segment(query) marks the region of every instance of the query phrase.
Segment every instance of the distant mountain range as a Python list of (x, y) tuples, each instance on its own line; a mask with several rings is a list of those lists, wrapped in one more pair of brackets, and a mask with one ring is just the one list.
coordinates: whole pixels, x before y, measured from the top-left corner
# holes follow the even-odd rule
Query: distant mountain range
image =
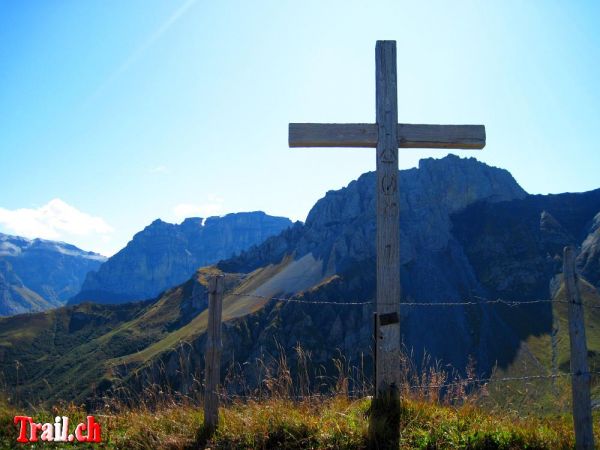
[(88, 274), (79, 293), (70, 300), (68, 304), (75, 304), (84, 301), (93, 301), (99, 303), (119, 303), (156, 297), (162, 291), (182, 283), (190, 278), (198, 268), (233, 256), (256, 245), (290, 227), (292, 223), (288, 218), (271, 216), (258, 211), (229, 214), (222, 217), (211, 217), (205, 220), (201, 218), (188, 218), (180, 224), (171, 224), (158, 219), (134, 236), (127, 246), (106, 261), (96, 270)]
[(107, 258), (95, 253), (84, 251), (72, 245), (60, 242), (38, 239), (29, 239), (0, 233), (0, 315), (10, 315), (33, 311), (38, 311), (61, 305), (78, 292), (87, 273), (92, 270), (96, 270)]
[[(19, 397), (42, 391), (47, 399), (90, 401), (117, 384), (139, 392), (150, 382), (190, 393), (201, 376), (206, 326), (206, 277), (213, 273), (225, 273), (223, 370), (235, 361), (252, 385), (262, 367), (255, 360), (286, 351), (290, 368), (296, 367), (296, 345), (300, 342), (316, 366), (331, 367), (333, 357), (342, 354), (348, 364), (364, 364), (363, 371), (370, 374), (373, 305), (330, 305), (321, 301), (347, 302), (366, 301), (375, 298), (375, 173), (366, 173), (343, 189), (328, 192), (311, 210), (305, 223), (296, 224), (233, 257), (202, 269), (184, 283), (167, 290), (154, 300), (124, 305), (82, 304), (33, 315), (26, 325), (13, 318), (0, 319), (0, 365), (9, 386), (16, 386), (15, 359), (27, 368), (30, 381), (20, 378)], [(402, 302), (477, 301), (500, 298), (511, 300), (550, 299), (560, 294), (562, 249), (566, 244), (579, 246), (578, 264), (589, 302), (600, 302), (600, 189), (580, 194), (528, 195), (506, 170), (450, 155), (446, 158), (421, 160), (418, 168), (399, 171)], [(543, 303), (520, 308), (481, 304), (467, 307), (424, 307), (401, 306), (401, 329), (403, 342), (418, 364), (426, 351), (432, 358), (462, 371), (473, 357), (479, 373), (489, 373), (494, 366), (509, 367), (522, 352), (522, 343), (534, 336), (547, 336), (552, 326), (552, 305)], [(593, 367), (600, 367), (600, 337), (590, 343)], [(120, 281), (138, 277), (136, 262), (130, 270), (124, 262), (120, 267)], [(266, 299), (292, 295), (317, 304), (274, 302)], [(593, 330), (600, 326), (600, 316), (591, 316)], [(153, 238), (147, 237), (147, 246), (152, 247)], [(48, 358), (41, 365), (40, 354)]]
[(81, 250), (70, 244), (38, 239), (30, 240), (22, 237), (0, 234), (0, 316), (38, 311), (83, 301), (94, 301), (100, 303), (117, 303), (153, 298), (166, 289), (181, 283), (190, 278), (199, 267), (230, 257), (257, 244), (291, 226), (292, 222), (288, 218), (270, 216), (262, 212), (242, 212), (219, 217), (185, 219), (181, 224), (171, 224), (158, 219), (134, 236), (124, 249), (108, 259), (98, 254)]

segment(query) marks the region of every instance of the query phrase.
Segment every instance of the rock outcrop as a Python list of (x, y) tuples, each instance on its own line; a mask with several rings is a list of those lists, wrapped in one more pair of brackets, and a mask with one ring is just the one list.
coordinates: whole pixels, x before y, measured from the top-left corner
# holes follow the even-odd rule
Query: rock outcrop
[[(528, 196), (507, 171), (485, 165), (473, 159), (462, 159), (452, 155), (445, 158), (421, 160), (419, 168), (400, 171), (399, 176), (402, 298), (404, 302), (435, 302), (489, 299), (525, 300), (550, 298), (550, 281), (561, 269), (562, 247), (571, 244), (580, 245), (589, 231), (589, 238), (584, 245), (580, 263), (589, 269), (591, 281), (600, 275), (594, 267), (597, 229), (589, 226), (591, 219), (600, 208), (600, 190), (582, 194)], [(375, 173), (367, 173), (341, 190), (329, 192), (315, 204), (304, 225), (298, 225), (235, 258), (218, 263), (223, 271), (247, 272), (269, 264), (277, 264), (286, 254), (298, 259), (309, 253), (323, 265), (323, 281), (336, 274), (335, 280), (303, 294), (315, 299), (346, 300), (375, 298)], [(401, 307), (403, 341), (408, 348), (413, 349), (418, 360), (424, 349), (431, 355), (458, 368), (465, 368), (471, 354), (483, 370), (489, 370), (495, 363), (506, 364), (512, 359), (522, 337), (549, 329), (552, 311), (546, 303), (517, 312), (505, 308), (484, 306), (443, 308)], [(357, 357), (354, 337), (367, 334), (370, 326), (369, 318), (356, 313), (343, 313), (332, 309), (326, 319), (317, 314), (310, 322), (329, 330), (342, 313), (343, 320), (358, 324), (359, 329), (345, 327), (341, 340), (349, 345), (340, 347)], [(286, 340), (288, 325), (282, 320), (281, 340)]]
[[(402, 263), (406, 264), (423, 251), (438, 251), (446, 247), (451, 238), (451, 229), (450, 215), (475, 202), (484, 200), (494, 202), (526, 197), (526, 193), (517, 183), (508, 171), (488, 166), (479, 162), (473, 158), (463, 159), (453, 155), (440, 159), (425, 159), (420, 161), (419, 168), (399, 171), (401, 253)], [(337, 272), (343, 271), (345, 267), (355, 261), (375, 257), (375, 172), (370, 172), (363, 175), (343, 189), (329, 192), (312, 207), (304, 225), (300, 224), (231, 260), (223, 262), (220, 266), (225, 270), (238, 271), (248, 271), (266, 264), (279, 262), (284, 255), (294, 253), (297, 258), (311, 252), (329, 264), (334, 264)]]
[[(526, 198), (527, 194), (506, 170), (488, 166), (472, 158), (464, 159), (449, 154), (446, 158), (421, 160), (418, 168), (399, 171), (401, 264), (402, 296), (407, 301), (457, 301), (477, 295), (486, 296), (485, 288), (477, 279), (461, 244), (453, 234), (452, 215), (478, 202), (493, 205), (502, 202)], [(311, 210), (304, 225), (298, 225), (233, 259), (221, 262), (219, 266), (223, 271), (248, 272), (264, 265), (278, 263), (284, 255), (293, 255), (297, 259), (309, 253), (322, 262), (324, 277), (337, 273), (339, 280), (323, 289), (321, 297), (342, 300), (349, 298), (370, 299), (375, 298), (375, 172), (363, 175), (343, 189), (328, 192)], [(476, 354), (483, 365), (490, 366), (494, 351), (488, 352), (479, 339), (481, 334), (499, 332), (489, 325), (491, 312), (484, 312), (479, 320), (462, 310), (404, 308), (402, 312), (404, 342), (419, 353), (425, 348), (439, 358), (465, 368), (469, 354)], [(365, 334), (370, 325), (369, 319), (361, 320), (353, 316), (352, 321), (361, 324), (361, 329), (353, 332)], [(457, 337), (452, 346), (448, 344), (447, 332)], [(329, 317), (326, 327), (335, 322), (335, 317)], [(429, 334), (433, 328), (442, 332)]]
[(228, 214), (223, 217), (211, 217), (205, 220), (201, 218), (187, 218), (180, 224), (173, 224), (157, 219), (143, 230), (135, 235), (126, 247), (110, 258), (96, 271), (87, 275), (80, 293), (70, 300), (71, 304), (87, 301), (93, 301), (103, 303), (116, 303), (153, 298), (166, 289), (177, 285), (189, 279), (198, 268), (232, 256), (257, 244), (289, 227), (293, 223), (287, 218), (270, 216), (262, 212)]

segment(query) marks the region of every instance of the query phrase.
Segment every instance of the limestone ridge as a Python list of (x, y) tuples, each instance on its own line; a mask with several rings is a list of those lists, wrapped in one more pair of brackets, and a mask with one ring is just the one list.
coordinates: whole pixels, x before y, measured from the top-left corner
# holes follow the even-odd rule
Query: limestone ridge
[(195, 218), (187, 218), (180, 224), (173, 224), (157, 219), (143, 230), (135, 235), (126, 247), (113, 256), (96, 271), (88, 274), (79, 294), (70, 300), (70, 304), (88, 300), (103, 303), (115, 303), (152, 298), (165, 290), (188, 280), (198, 268), (232, 256), (257, 244), (289, 227), (292, 223), (288, 218), (270, 216), (262, 212), (232, 213), (223, 217)]
[[(477, 161), (473, 158), (463, 159), (453, 155), (440, 159), (425, 159), (420, 161), (419, 168), (399, 171), (401, 253), (402, 263), (406, 264), (424, 251), (435, 251), (445, 248), (451, 238), (451, 228), (450, 215), (475, 202), (484, 200), (492, 202), (524, 198), (527, 194), (506, 170), (491, 167)], [(266, 264), (279, 262), (285, 253), (294, 253), (297, 259), (310, 252), (334, 265), (337, 272), (341, 271), (353, 261), (375, 257), (375, 172), (368, 172), (338, 191), (330, 191), (316, 203), (309, 213), (305, 225), (299, 224), (259, 246), (243, 253), (238, 257), (220, 264), (224, 270), (239, 271), (249, 271)]]
[[(591, 220), (600, 209), (600, 192), (543, 196), (529, 196), (517, 183), (508, 171), (486, 165), (472, 158), (464, 159), (451, 155), (444, 158), (422, 160), (417, 168), (399, 171), (399, 184), (402, 300), (429, 302), (458, 301), (497, 297), (514, 300), (550, 298), (550, 281), (560, 270), (562, 246), (570, 244), (580, 245), (589, 232), (579, 263), (600, 277), (594, 265), (598, 260), (598, 230), (591, 225)], [(277, 264), (288, 254), (298, 260), (309, 253), (322, 264), (324, 275), (337, 274), (335, 281), (303, 294), (318, 299), (342, 300), (375, 298), (375, 173), (366, 173), (341, 190), (328, 192), (311, 210), (305, 224), (298, 224), (235, 258), (218, 263), (222, 271), (247, 272), (271, 264)], [(466, 367), (468, 354), (474, 356), (482, 368), (490, 369), (496, 362), (506, 363), (512, 358), (521, 338), (532, 333), (542, 332), (550, 325), (551, 309), (545, 304), (518, 313), (497, 308), (401, 308), (403, 341), (417, 352), (425, 348), (436, 358), (452, 363), (456, 367)], [(343, 332), (335, 342), (355, 342), (356, 335), (368, 335), (369, 317), (354, 318), (361, 328)], [(342, 312), (334, 310), (323, 324), (320, 317), (310, 319), (328, 330)], [(352, 354), (353, 346), (340, 346)]]
[(0, 233), (0, 315), (9, 315), (42, 310), (64, 304), (69, 298), (79, 291), (87, 272), (98, 268), (107, 258), (95, 253), (84, 251), (70, 244), (40, 239), (29, 239)]

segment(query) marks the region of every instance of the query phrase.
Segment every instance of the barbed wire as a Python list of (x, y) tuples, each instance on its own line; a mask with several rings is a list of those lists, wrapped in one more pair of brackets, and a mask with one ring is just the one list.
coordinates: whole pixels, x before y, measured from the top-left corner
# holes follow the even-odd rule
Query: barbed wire
[[(454, 386), (464, 386), (476, 384), (483, 386), (496, 383), (519, 381), (526, 381), (572, 377), (574, 375), (580, 376), (585, 375), (600, 375), (600, 371), (590, 371), (573, 374), (562, 372), (563, 373), (543, 375), (543, 374), (496, 378), (476, 378), (452, 381), (439, 384), (428, 384), (425, 382), (421, 384), (404, 385), (403, 388), (410, 390), (423, 390), (447, 388)], [(262, 395), (242, 394), (224, 393), (220, 392), (216, 394), (225, 399), (262, 400), (269, 398), (269, 394)], [(338, 392), (326, 393), (328, 394), (316, 393), (306, 395), (302, 394), (292, 394), (288, 396), (291, 399), (331, 398), (340, 393)], [(360, 389), (348, 392), (348, 397), (355, 397), (364, 396), (364, 392), (373, 390), (372, 389)], [(276, 393), (275, 395), (281, 395)]]
[[(567, 304), (571, 302), (564, 300), (543, 299), (525, 300), (487, 299), (476, 296), (474, 298), (480, 299), (476, 301), (471, 300), (461, 301), (444, 301), (402, 302), (398, 303), (402, 307), (451, 307), (455, 306), (460, 307), (469, 306), (492, 305), (503, 305), (511, 307), (515, 307), (545, 303), (552, 303)], [(246, 297), (262, 299), (269, 301), (274, 301), (296, 303), (327, 305), (352, 306), (361, 306), (375, 304), (375, 300), (355, 301), (356, 300), (346, 301), (312, 300), (307, 300), (291, 297), (282, 297), (266, 296), (255, 294), (229, 292), (224, 295), (229, 295), (239, 297)], [(581, 305), (588, 308), (600, 309), (600, 305), (595, 305), (581, 302)], [(398, 304), (394, 303), (381, 303), (381, 305), (388, 306), (397, 306)]]
[[(416, 384), (405, 383), (401, 386), (400, 390), (414, 390), (427, 391), (433, 389), (451, 389), (454, 385), (465, 389), (470, 386), (481, 389), (497, 383), (526, 382), (545, 380), (553, 380), (553, 387), (556, 392), (556, 379), (568, 377), (600, 375), (600, 371), (572, 372), (558, 372), (556, 363), (557, 355), (556, 342), (553, 341), (552, 373), (546, 374), (499, 377), (455, 379), (429, 384), (426, 378)], [(500, 298), (490, 299), (478, 296), (473, 296), (467, 300), (453, 301), (410, 301), (395, 303), (380, 303), (376, 306), (409, 307), (464, 307), (490, 305), (500, 305), (513, 308), (517, 307), (542, 304), (570, 304), (569, 300), (553, 299), (510, 300)], [(229, 292), (225, 295), (240, 297), (250, 297), (270, 301), (317, 305), (362, 306), (373, 305), (377, 302), (373, 300), (358, 301), (354, 300), (343, 301), (317, 300), (298, 298), (298, 295), (290, 297), (265, 296), (265, 295), (234, 292)], [(226, 394), (219, 393), (221, 397), (232, 400), (238, 398), (244, 400), (263, 400), (279, 394), (270, 393), (255, 395)], [(306, 395), (288, 394), (287, 399), (296, 400), (322, 398), (331, 398), (341, 392), (332, 392), (327, 394), (316, 393)], [(345, 392), (346, 396), (353, 398), (357, 393), (362, 397), (370, 389), (360, 389), (353, 393)], [(600, 309), (600, 304), (591, 304), (587, 302), (576, 302), (587, 308)], [(553, 328), (553, 339), (556, 332)]]
[(363, 302), (355, 301), (339, 301), (317, 300), (304, 300), (296, 298), (275, 297), (271, 297), (254, 294), (250, 294), (236, 293), (231, 292), (226, 295), (241, 297), (260, 298), (269, 301), (276, 301), (296, 303), (316, 304), (325, 305), (337, 305), (346, 306), (344, 305), (353, 306), (360, 305), (360, 306), (372, 304), (375, 302), (373, 300), (361, 301)]
[[(516, 300), (494, 299), (486, 299), (479, 297), (473, 297), (482, 299), (478, 301), (456, 301), (428, 302), (400, 302), (400, 306), (409, 306), (413, 307), (424, 306), (469, 306), (486, 305), (499, 304), (511, 307), (515, 307), (527, 305), (546, 303), (556, 303), (567, 304), (571, 302), (564, 300), (543, 299), (527, 300)], [(582, 306), (593, 308), (600, 308), (600, 305), (595, 305), (587, 303), (581, 303)]]

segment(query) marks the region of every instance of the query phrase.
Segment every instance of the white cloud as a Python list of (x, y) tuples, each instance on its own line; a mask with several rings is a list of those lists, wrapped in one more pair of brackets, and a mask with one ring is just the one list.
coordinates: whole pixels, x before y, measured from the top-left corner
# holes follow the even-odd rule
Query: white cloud
[(57, 240), (63, 240), (70, 242), (69, 237), (106, 237), (115, 230), (102, 219), (83, 212), (57, 198), (38, 208), (23, 208), (11, 210), (0, 207), (0, 225), (10, 233), (30, 238), (39, 238)]
[(212, 216), (217, 216), (222, 215), (224, 211), (223, 198), (213, 195), (209, 195), (204, 203), (194, 204), (184, 203), (176, 205), (173, 209), (174, 218), (176, 222), (180, 222), (186, 218), (191, 217), (201, 217), (206, 218)]

